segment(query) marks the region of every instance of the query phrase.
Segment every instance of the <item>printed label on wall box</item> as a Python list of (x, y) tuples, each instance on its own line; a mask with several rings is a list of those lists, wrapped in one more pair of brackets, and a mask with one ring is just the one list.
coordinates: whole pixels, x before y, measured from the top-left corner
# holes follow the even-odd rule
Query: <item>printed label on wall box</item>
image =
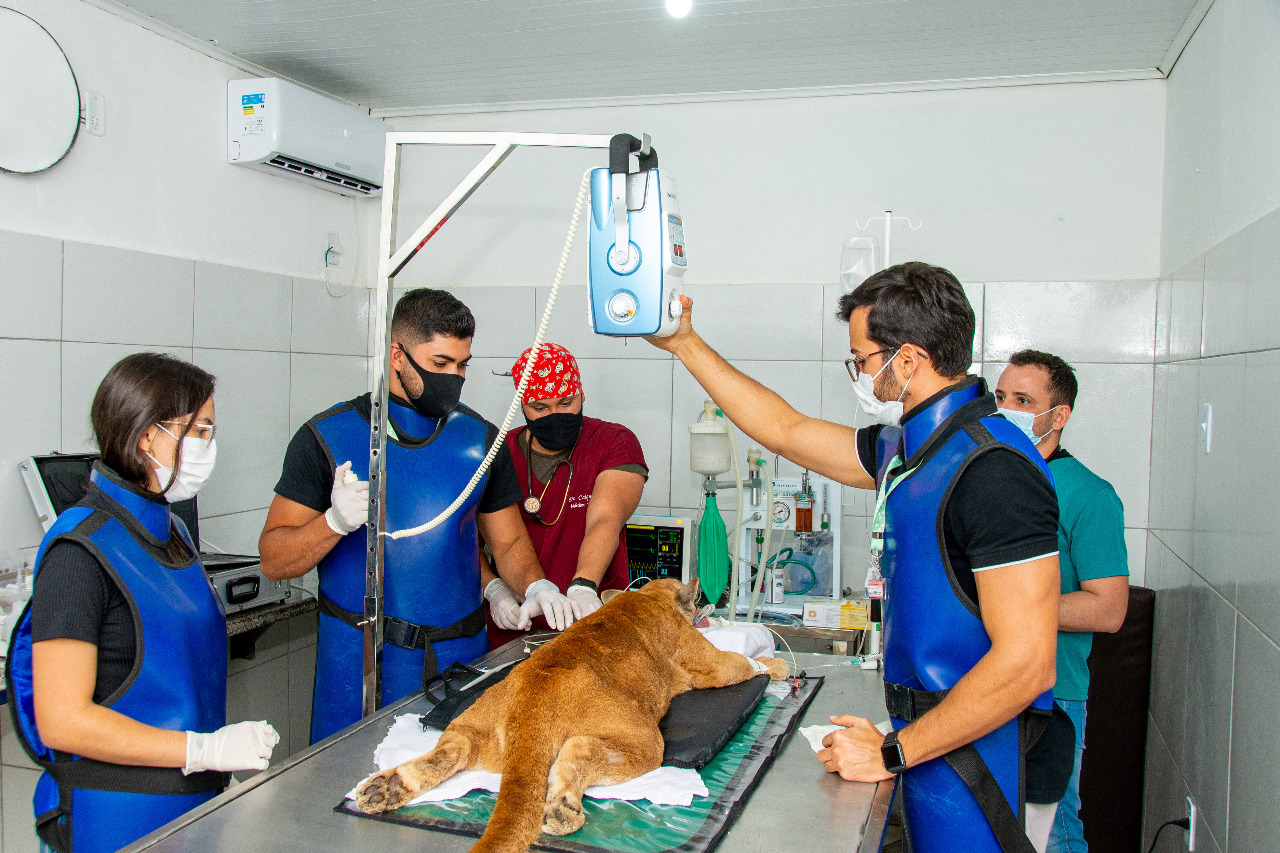
[(265, 111), (265, 93), (242, 95), (243, 133), (247, 135), (265, 135), (264, 115)]

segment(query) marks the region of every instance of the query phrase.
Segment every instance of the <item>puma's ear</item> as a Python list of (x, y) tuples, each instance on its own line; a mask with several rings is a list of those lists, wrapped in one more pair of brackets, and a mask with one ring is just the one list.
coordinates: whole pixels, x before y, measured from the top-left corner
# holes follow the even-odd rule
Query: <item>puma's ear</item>
[(600, 597), (602, 604), (607, 604), (615, 597), (622, 592), (621, 590), (609, 589), (600, 593)]
[(688, 611), (694, 610), (699, 589), (699, 580), (695, 577), (687, 584), (683, 586), (677, 595), (678, 601), (682, 609)]

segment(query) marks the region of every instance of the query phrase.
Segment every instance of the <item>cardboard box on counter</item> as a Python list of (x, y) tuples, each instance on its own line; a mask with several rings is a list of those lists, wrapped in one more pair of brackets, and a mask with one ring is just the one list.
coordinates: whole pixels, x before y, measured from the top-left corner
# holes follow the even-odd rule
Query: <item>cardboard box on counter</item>
[(870, 603), (865, 599), (849, 599), (841, 601), (834, 601), (827, 599), (807, 601), (804, 606), (803, 623), (805, 627), (834, 628), (857, 630), (865, 630), (868, 626)]

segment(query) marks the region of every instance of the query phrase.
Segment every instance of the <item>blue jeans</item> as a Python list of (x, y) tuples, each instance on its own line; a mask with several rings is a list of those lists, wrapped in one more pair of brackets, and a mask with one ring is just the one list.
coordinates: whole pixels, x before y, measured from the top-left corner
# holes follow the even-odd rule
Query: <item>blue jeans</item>
[(1087, 713), (1085, 700), (1055, 700), (1056, 704), (1070, 717), (1076, 731), (1076, 743), (1074, 769), (1067, 790), (1059, 803), (1047, 849), (1048, 853), (1087, 853), (1088, 847), (1083, 834), (1083, 826), (1079, 817), (1080, 801), (1079, 786), (1082, 758), (1085, 746), (1084, 736)]

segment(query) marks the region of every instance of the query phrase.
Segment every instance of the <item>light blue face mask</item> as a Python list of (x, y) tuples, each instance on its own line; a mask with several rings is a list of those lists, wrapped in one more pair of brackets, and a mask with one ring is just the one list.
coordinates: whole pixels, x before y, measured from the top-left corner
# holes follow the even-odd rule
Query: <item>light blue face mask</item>
[(1038, 436), (1034, 434), (1034, 425), (1035, 419), (1053, 411), (1062, 404), (1038, 414), (1006, 408), (1000, 408), (1000, 414), (1016, 426), (1037, 446), (1051, 432), (1053, 428)]

